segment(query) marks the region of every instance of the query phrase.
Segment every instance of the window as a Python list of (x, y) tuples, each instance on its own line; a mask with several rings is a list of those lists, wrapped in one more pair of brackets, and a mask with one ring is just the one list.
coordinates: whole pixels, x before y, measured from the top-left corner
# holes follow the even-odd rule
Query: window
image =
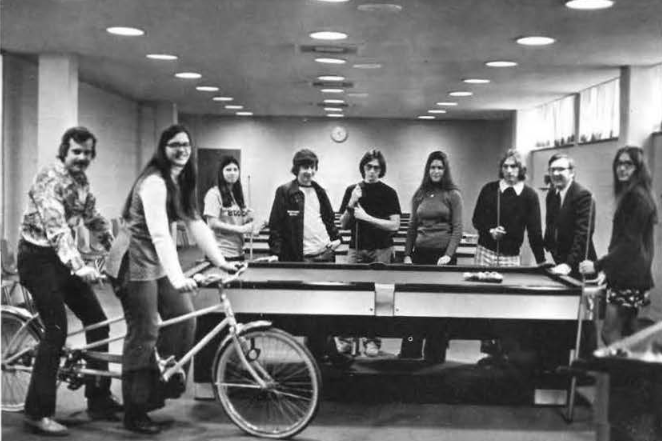
[(575, 95), (571, 95), (559, 100), (537, 107), (534, 111), (535, 129), (536, 136), (535, 147), (540, 148), (564, 145), (573, 142), (575, 138), (574, 132), (575, 110)]
[(619, 111), (620, 107), (620, 80), (618, 78), (587, 89), (579, 93), (580, 101), (579, 142), (588, 142), (619, 137), (619, 133), (620, 115)]

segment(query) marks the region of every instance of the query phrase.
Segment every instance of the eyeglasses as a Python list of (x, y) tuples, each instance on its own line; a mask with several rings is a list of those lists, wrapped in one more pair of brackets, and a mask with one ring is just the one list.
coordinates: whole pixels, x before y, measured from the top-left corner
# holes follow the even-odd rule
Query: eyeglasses
[(367, 170), (372, 170), (370, 169), (377, 171), (381, 170), (381, 166), (379, 165), (367, 164), (363, 167)]
[(188, 142), (171, 142), (166, 144), (166, 146), (170, 148), (187, 148), (185, 149), (191, 148), (191, 144)]
[(617, 161), (616, 163), (616, 167), (624, 166), (625, 167), (630, 168), (635, 166), (635, 164), (631, 161), (628, 160), (624, 161)]
[(570, 167), (550, 167), (549, 170), (549, 172), (553, 173), (556, 172), (562, 172), (566, 170), (570, 169)]
[(520, 167), (516, 164), (508, 164), (504, 163), (502, 166), (502, 168), (506, 169), (513, 168), (511, 169), (516, 169)]

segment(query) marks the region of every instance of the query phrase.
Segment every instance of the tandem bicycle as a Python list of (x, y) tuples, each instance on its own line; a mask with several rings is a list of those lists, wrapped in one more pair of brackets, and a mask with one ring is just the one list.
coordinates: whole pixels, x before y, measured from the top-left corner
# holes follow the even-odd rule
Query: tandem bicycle
[[(303, 431), (315, 416), (319, 406), (322, 380), (319, 368), (309, 350), (289, 333), (273, 327), (269, 321), (237, 322), (230, 301), (224, 293), (224, 287), (240, 277), (248, 265), (244, 265), (233, 275), (223, 278), (220, 274), (202, 275), (193, 276), (199, 286), (217, 286), (220, 300), (218, 304), (164, 321), (159, 326), (164, 327), (209, 313), (222, 311), (225, 317), (184, 355), (181, 360), (160, 360), (161, 380), (166, 383), (175, 375), (183, 375), (182, 367), (215, 337), (227, 329), (227, 334), (217, 349), (212, 365), (212, 386), (215, 397), (231, 421), (248, 434), (261, 437), (279, 439), (291, 437)], [(2, 337), (2, 411), (23, 411), (37, 346), (43, 335), (43, 328), (38, 316), (20, 307), (3, 305), (1, 309)], [(59, 382), (65, 382), (71, 390), (83, 386), (86, 376), (106, 376), (119, 379), (122, 372), (90, 369), (86, 363), (91, 360), (101, 360), (121, 364), (121, 354), (93, 351), (94, 348), (124, 338), (123, 335), (88, 344), (63, 348), (58, 376)], [(117, 317), (69, 333), (70, 336), (121, 321), (124, 317)]]

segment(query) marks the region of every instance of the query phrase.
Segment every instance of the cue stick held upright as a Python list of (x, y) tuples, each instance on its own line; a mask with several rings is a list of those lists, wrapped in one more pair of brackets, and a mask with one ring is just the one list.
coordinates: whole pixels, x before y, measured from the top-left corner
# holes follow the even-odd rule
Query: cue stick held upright
[[(501, 201), (501, 197), (500, 180), (499, 183), (497, 187), (497, 229), (500, 225), (500, 219)], [(500, 237), (496, 237), (496, 266), (499, 267), (500, 265)]]
[[(251, 229), (249, 239), (249, 261), (253, 261), (253, 248), (254, 230), (253, 232), (254, 223), (251, 227)], [(248, 208), (252, 207), (251, 190), (251, 179), (250, 175), (251, 174), (247, 175), (247, 182)], [(253, 223), (255, 220), (254, 218), (251, 222)]]
[[(579, 358), (579, 354), (581, 342), (582, 330), (582, 326), (586, 297), (585, 293), (586, 283), (586, 276), (582, 273), (581, 280), (581, 294), (578, 309), (575, 347), (570, 361), (570, 365)], [(577, 385), (577, 376), (571, 373), (571, 381), (567, 401), (567, 409), (565, 417), (567, 422), (572, 422), (574, 415), (574, 408)], [(591, 195), (589, 210), (588, 226), (586, 236), (586, 240), (584, 256), (584, 260), (588, 260), (591, 232), (593, 222), (593, 198)]]

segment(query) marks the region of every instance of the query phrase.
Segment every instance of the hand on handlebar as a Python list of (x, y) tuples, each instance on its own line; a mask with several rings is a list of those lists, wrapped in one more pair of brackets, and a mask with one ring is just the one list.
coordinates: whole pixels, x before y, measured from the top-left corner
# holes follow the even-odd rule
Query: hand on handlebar
[(89, 266), (83, 266), (74, 272), (75, 275), (83, 280), (88, 283), (92, 283), (97, 281), (101, 279), (101, 275), (96, 268)]
[(193, 292), (197, 290), (198, 286), (197, 281), (192, 278), (186, 278), (176, 283), (173, 283), (173, 287), (180, 293)]

